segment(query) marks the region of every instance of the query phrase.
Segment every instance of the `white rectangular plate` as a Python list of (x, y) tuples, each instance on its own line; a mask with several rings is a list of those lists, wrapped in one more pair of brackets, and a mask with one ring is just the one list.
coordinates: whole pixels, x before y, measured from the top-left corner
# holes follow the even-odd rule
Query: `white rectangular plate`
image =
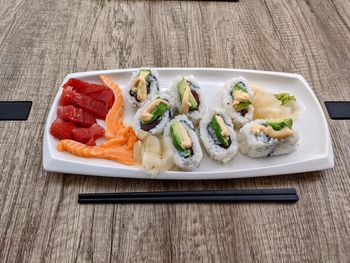
[[(245, 77), (250, 84), (254, 83), (273, 92), (288, 92), (296, 96), (299, 109), (299, 116), (294, 127), (300, 135), (299, 147), (292, 154), (261, 159), (251, 159), (239, 153), (233, 160), (223, 164), (212, 161), (205, 152), (200, 167), (191, 172), (172, 171), (153, 177), (136, 168), (123, 165), (112, 161), (97, 159), (80, 158), (64, 152), (58, 152), (56, 148), (58, 140), (49, 134), (50, 125), (56, 119), (56, 110), (61, 93), (62, 86), (58, 92), (51, 108), (46, 122), (43, 149), (43, 165), (45, 170), (55, 172), (102, 176), (137, 178), (175, 179), (216, 179), (266, 176), (304, 172), (327, 169), (334, 167), (333, 151), (327, 122), (319, 102), (309, 85), (301, 75), (284, 73), (248, 70), (201, 68), (157, 68), (160, 78), (161, 89), (168, 88), (174, 78), (180, 75), (188, 75), (193, 74), (198, 79), (208, 105), (219, 108), (221, 104), (221, 89), (224, 83), (231, 78), (241, 76)], [(102, 74), (107, 75), (119, 84), (123, 90), (125, 99), (126, 86), (130, 80), (132, 72), (137, 69), (123, 69), (119, 70), (96, 71), (70, 74), (64, 79), (62, 85), (70, 78), (78, 78), (85, 81), (96, 83), (101, 83), (98, 76)], [(125, 110), (124, 118), (126, 124), (130, 123), (135, 111), (124, 98)]]

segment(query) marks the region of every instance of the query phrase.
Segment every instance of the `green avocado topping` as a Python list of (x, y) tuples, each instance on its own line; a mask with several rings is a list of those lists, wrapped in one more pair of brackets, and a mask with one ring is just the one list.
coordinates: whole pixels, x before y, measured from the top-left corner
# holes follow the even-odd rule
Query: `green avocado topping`
[(290, 129), (292, 129), (293, 124), (293, 120), (291, 119), (282, 119), (280, 120), (268, 120), (266, 121), (267, 125), (271, 126), (272, 129), (276, 131), (282, 130), (283, 128), (288, 127)]
[(141, 76), (142, 77), (147, 81), (148, 76), (151, 74), (151, 70), (147, 69), (141, 69), (138, 74), (138, 76)]
[[(181, 102), (182, 102), (184, 93), (186, 88), (188, 87), (188, 84), (185, 78), (182, 78), (180, 82), (178, 82), (177, 87), (178, 92), (180, 97)], [(198, 104), (192, 93), (193, 92), (190, 92), (189, 101), (191, 105), (189, 109), (191, 110), (195, 110), (197, 108)]]
[[(232, 97), (234, 97), (234, 92), (236, 91), (240, 91), (246, 93), (248, 93), (248, 91), (244, 84), (245, 83), (239, 82), (233, 86), (232, 93)], [(238, 104), (234, 106), (235, 110), (239, 112), (240, 111), (247, 109), (252, 103), (251, 101), (243, 101)]]
[(235, 110), (237, 111), (241, 111), (246, 109), (253, 103), (250, 101), (247, 101), (243, 102), (238, 103), (240, 104), (235, 105)]
[(180, 152), (181, 156), (186, 157), (187, 157), (191, 156), (192, 152), (191, 149), (183, 148), (182, 145), (182, 138), (181, 131), (183, 127), (179, 127), (183, 125), (178, 121), (177, 121), (173, 123), (170, 128), (170, 134), (174, 145), (176, 149)]
[(217, 120), (217, 117), (221, 117), (220, 118), (222, 117), (218, 115), (213, 115), (212, 119), (210, 123), (210, 124), (214, 131), (216, 136), (220, 143), (221, 144), (227, 147), (228, 146), (229, 146), (229, 140), (228, 136), (226, 139), (222, 134), (222, 130)]
[(158, 106), (154, 108), (151, 113), (152, 114), (152, 118), (148, 121), (141, 121), (142, 124), (146, 124), (151, 123), (157, 119), (164, 114), (164, 112), (168, 110), (170, 107), (170, 105), (163, 102), (161, 102), (157, 105)]
[(248, 91), (244, 84), (245, 83), (240, 82), (236, 83), (233, 87), (232, 94), (236, 91), (239, 90), (243, 92), (248, 93)]
[(296, 101), (296, 100), (295, 96), (291, 95), (288, 93), (275, 93), (277, 94), (273, 94), (275, 98), (276, 98), (280, 101), (283, 106), (288, 105), (288, 104)]

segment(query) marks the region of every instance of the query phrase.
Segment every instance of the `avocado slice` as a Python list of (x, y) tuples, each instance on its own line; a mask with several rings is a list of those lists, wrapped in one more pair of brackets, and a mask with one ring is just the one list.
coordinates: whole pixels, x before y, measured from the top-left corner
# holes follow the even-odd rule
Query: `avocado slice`
[(293, 124), (293, 120), (291, 119), (281, 119), (279, 120), (267, 120), (266, 123), (270, 126), (271, 126), (273, 130), (277, 131), (281, 130), (286, 127), (289, 127), (287, 128), (292, 129)]
[(182, 145), (182, 139), (183, 141), (182, 135), (182, 131), (184, 128), (182, 125), (179, 121), (177, 121), (173, 123), (170, 128), (170, 134), (172, 138), (173, 143), (176, 149), (180, 152), (181, 156), (186, 157), (187, 157), (191, 156), (192, 152), (191, 149), (183, 148)]
[(248, 91), (244, 84), (245, 83), (239, 82), (237, 83), (233, 86), (232, 93), (232, 95), (235, 91), (239, 90), (243, 92), (248, 93)]
[[(245, 83), (239, 82), (233, 86), (232, 93), (232, 97), (234, 94), (234, 92), (238, 90), (245, 93), (248, 93), (248, 91), (244, 84)], [(237, 111), (241, 111), (246, 109), (253, 103), (250, 101), (246, 101), (242, 102), (238, 103), (240, 104), (235, 105), (235, 110)]]
[(142, 124), (146, 124), (151, 123), (164, 114), (164, 112), (170, 108), (170, 105), (168, 104), (163, 103), (165, 102), (161, 102), (152, 110), (151, 115), (152, 113), (152, 117), (149, 121), (145, 122), (146, 121), (141, 121)]
[(279, 100), (283, 106), (288, 104), (292, 102), (295, 102), (296, 100), (295, 96), (291, 95), (288, 93), (277, 93), (272, 95)]
[(142, 77), (147, 81), (148, 76), (151, 74), (151, 70), (149, 69), (141, 69), (138, 74), (138, 75)]
[(235, 105), (235, 110), (237, 111), (241, 111), (246, 109), (253, 103), (250, 101), (247, 101), (243, 102), (238, 103), (240, 104)]
[(210, 124), (214, 131), (216, 136), (220, 143), (221, 144), (227, 147), (229, 146), (229, 138), (224, 138), (226, 137), (222, 136), (222, 130), (218, 122), (216, 116), (218, 115), (213, 115), (212, 119), (210, 123)]
[[(177, 89), (179, 93), (181, 101), (182, 101), (184, 92), (187, 87), (190, 88), (185, 78), (182, 78), (180, 82), (177, 85)], [(194, 97), (192, 93), (190, 91), (189, 101), (191, 105), (190, 108), (190, 110), (195, 110), (197, 108), (198, 104)]]

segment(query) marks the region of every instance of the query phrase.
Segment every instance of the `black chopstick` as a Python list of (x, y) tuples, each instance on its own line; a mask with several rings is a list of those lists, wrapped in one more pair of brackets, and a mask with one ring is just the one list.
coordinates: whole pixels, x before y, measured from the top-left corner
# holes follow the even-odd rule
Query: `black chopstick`
[(163, 203), (186, 202), (263, 202), (296, 202), (299, 198), (295, 188), (279, 188), (277, 189), (251, 189), (229, 190), (194, 191), (156, 192), (136, 192), (114, 193), (87, 193), (79, 194), (78, 198), (78, 202), (82, 204), (95, 203)]
[(204, 196), (211, 195), (215, 196), (220, 195), (286, 195), (297, 194), (296, 189), (294, 188), (275, 188), (273, 189), (249, 189), (227, 190), (218, 190), (196, 191), (174, 191), (152, 192), (132, 192), (110, 193), (80, 193), (79, 196), (80, 199), (86, 199), (84, 198), (90, 199), (91, 197), (96, 198), (112, 198), (119, 197), (117, 198), (126, 197), (158, 197), (181, 196)]

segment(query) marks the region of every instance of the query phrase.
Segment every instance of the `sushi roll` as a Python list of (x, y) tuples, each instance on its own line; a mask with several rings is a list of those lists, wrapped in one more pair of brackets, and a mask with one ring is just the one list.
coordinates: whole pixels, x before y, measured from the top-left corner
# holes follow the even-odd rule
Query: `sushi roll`
[(205, 149), (211, 158), (217, 161), (226, 162), (230, 160), (237, 154), (238, 148), (236, 136), (231, 119), (222, 109), (215, 109), (206, 113), (200, 122), (200, 137)]
[(137, 72), (133, 73), (132, 79), (129, 85), (128, 99), (131, 104), (136, 108), (140, 108), (146, 104), (148, 100), (159, 94), (159, 80), (158, 74), (156, 71), (146, 68), (142, 68)]
[(177, 167), (183, 170), (189, 171), (194, 169), (199, 166), (201, 160), (203, 156), (199, 141), (193, 125), (191, 121), (184, 115), (178, 115), (172, 120), (167, 124), (164, 130), (164, 137), (167, 142), (174, 157), (174, 161)]
[(206, 111), (206, 106), (198, 82), (195, 77), (192, 75), (188, 77), (177, 77), (173, 84), (171, 88), (171, 93), (174, 100), (174, 105), (177, 110), (180, 114), (184, 114), (195, 124), (197, 124)]
[(254, 107), (251, 105), (252, 103), (253, 90), (248, 86), (246, 78), (241, 77), (233, 78), (224, 84), (223, 91), (223, 106), (226, 111), (232, 119), (235, 128), (241, 128), (245, 124), (251, 121), (253, 116)]
[(156, 96), (150, 100), (141, 108), (137, 111), (134, 118), (133, 127), (136, 134), (141, 130), (151, 133), (153, 135), (157, 135), (162, 134), (165, 126), (171, 119), (173, 116), (174, 112), (171, 100), (168, 94), (162, 94), (157, 96)]
[(288, 154), (295, 151), (298, 141), (298, 133), (292, 129), (293, 121), (292, 119), (271, 120), (265, 120), (259, 119), (244, 125), (240, 130), (238, 136), (238, 142), (240, 151), (244, 154), (254, 158), (274, 156)]

